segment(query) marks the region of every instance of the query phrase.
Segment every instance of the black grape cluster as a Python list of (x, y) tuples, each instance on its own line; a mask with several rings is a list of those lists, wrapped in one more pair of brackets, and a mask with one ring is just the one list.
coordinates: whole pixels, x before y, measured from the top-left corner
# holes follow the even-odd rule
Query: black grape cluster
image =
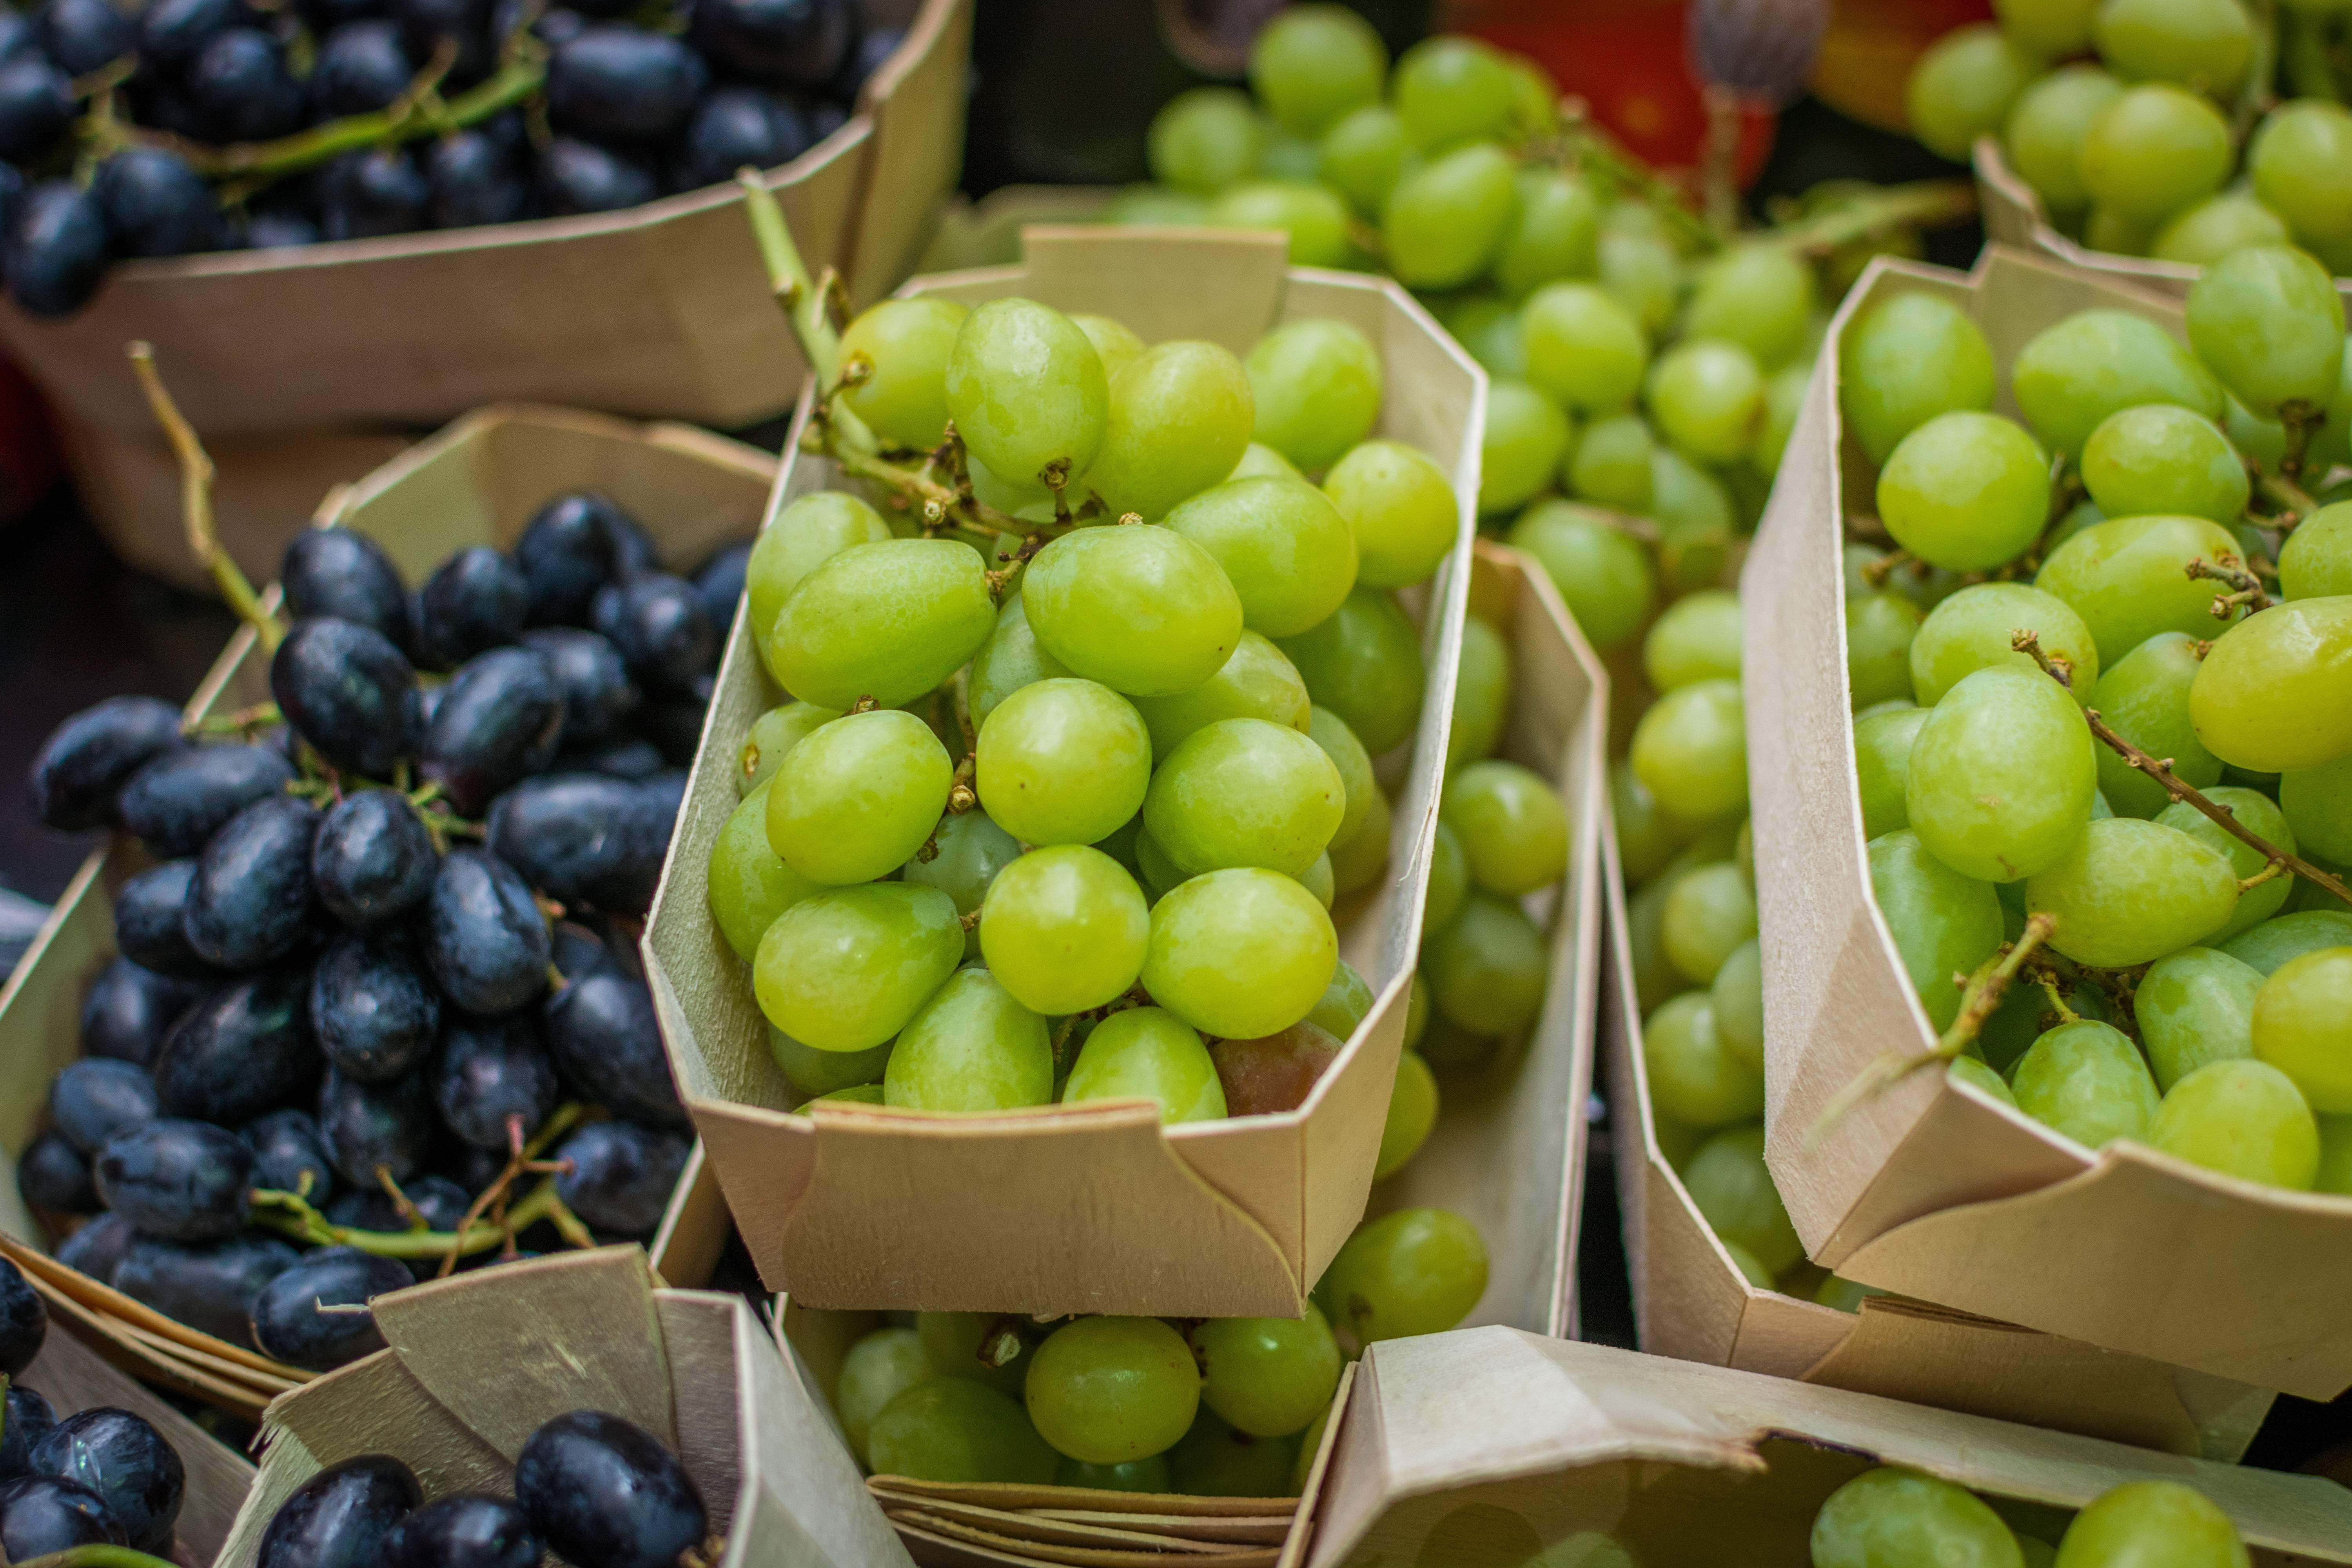
[[(34, 11), (0, 10), (0, 214), (8, 292), (26, 310), (52, 317), (73, 313), (96, 291), (110, 259), (281, 247), (620, 209), (792, 161), (843, 122), (866, 76), (898, 45), (902, 29), (862, 27), (856, 0), (672, 0), (654, 16), (634, 0), (583, 0), (551, 7), (533, 0), (299, 0), (289, 5), (235, 0), (153, 0), (136, 13), (105, 0), (47, 0)], [(322, 163), (280, 141), (331, 121), (391, 112), (394, 129)], [(216, 147), (272, 142), (217, 190), (206, 177)], [(437, 118), (415, 110), (418, 86), (429, 82), (451, 111)], [(100, 156), (94, 179), (76, 179), (77, 161)]]
[(590, 1236), (644, 1237), (655, 1228), (689, 1148), (632, 937), (656, 886), (746, 551), (724, 550), (691, 582), (659, 571), (650, 539), (609, 500), (575, 492), (541, 510), (509, 556), (482, 546), (457, 552), (412, 594), (374, 542), (341, 529), (310, 531), (287, 550), (280, 581), (293, 622), (269, 663), (275, 704), (233, 717), (244, 739), (190, 738), (167, 703), (114, 698), (65, 721), (35, 759), (36, 811), (53, 828), (121, 827), (161, 863), (126, 881), (116, 898), (117, 957), (87, 994), (82, 1057), (54, 1080), (45, 1130), (20, 1157), (19, 1190), (66, 1239), (59, 1258), (184, 1323), (297, 1365), (323, 1371), (381, 1347), (367, 1313), (330, 1311), (438, 1272), (470, 1208), (501, 1224), (509, 1186), (540, 1185), (474, 1252), (505, 1257)]
[(45, 1340), (48, 1316), (41, 1300), (14, 1264), (0, 1259), (0, 1376), (7, 1380), (4, 1414), (0, 1414), (0, 1560), (20, 1564), (78, 1546), (109, 1545), (168, 1555), (184, 1493), (184, 1470), (179, 1455), (150, 1423), (131, 1412), (106, 1406), (83, 1410), (60, 1419), (43, 1394), (15, 1381), (37, 1357)]

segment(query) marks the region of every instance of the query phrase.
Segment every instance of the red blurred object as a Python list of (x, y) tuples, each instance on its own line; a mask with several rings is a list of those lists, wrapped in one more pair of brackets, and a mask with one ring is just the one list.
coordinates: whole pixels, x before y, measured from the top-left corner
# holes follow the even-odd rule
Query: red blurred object
[[(1659, 170), (1694, 171), (1702, 162), (1708, 123), (1699, 83), (1691, 68), (1685, 36), (1685, 0), (1449, 0), (1440, 6), (1438, 22), (1444, 30), (1468, 33), (1535, 59), (1549, 72), (1563, 92), (1585, 100), (1594, 119), (1642, 160)], [(1751, 182), (1770, 151), (1776, 117), (1768, 110), (1743, 105), (1736, 174), (1743, 187)]]
[(0, 525), (16, 521), (41, 500), (61, 474), (61, 461), (47, 408), (37, 389), (12, 361), (0, 355)]

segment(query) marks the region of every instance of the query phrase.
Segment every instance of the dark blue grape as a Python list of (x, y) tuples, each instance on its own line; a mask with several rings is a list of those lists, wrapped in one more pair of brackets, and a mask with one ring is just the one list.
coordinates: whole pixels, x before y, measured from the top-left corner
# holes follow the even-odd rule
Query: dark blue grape
[(552, 932), (551, 962), (568, 982), (597, 969), (614, 966), (614, 960), (604, 942), (593, 930), (575, 920), (567, 920), (556, 925)]
[(428, 905), (425, 952), (427, 963), (445, 994), (463, 1010), (487, 1017), (509, 1012), (530, 1001), (544, 989), (551, 943), (547, 924), (523, 879), (508, 863), (480, 850), (455, 850), (444, 860)]
[(237, 1127), (276, 1109), (307, 1100), (320, 1073), (320, 1058), (308, 1029), (308, 976), (302, 969), (288, 967), (241, 978), (189, 1008), (167, 1035), (152, 1065), (161, 1107), (166, 1114)]
[(299, 1256), (292, 1246), (276, 1237), (247, 1231), (215, 1243), (191, 1245), (134, 1237), (121, 1257), (110, 1280), (117, 1289), (184, 1324), (239, 1346), (247, 1345), (252, 1301), (269, 1281), (295, 1263)]
[(672, 1568), (686, 1551), (701, 1546), (709, 1533), (708, 1515), (697, 1489), (677, 1458), (649, 1433), (619, 1416), (593, 1410), (578, 1410), (556, 1417), (534, 1430), (517, 1458), (514, 1480), (515, 1498), (536, 1531), (557, 1554), (583, 1568)]
[(667, 138), (682, 127), (709, 81), (709, 67), (682, 38), (611, 23), (588, 27), (552, 50), (548, 65), (546, 89), (550, 113), (558, 130), (600, 141), (646, 142)]
[(123, 787), (118, 802), (121, 825), (159, 858), (168, 859), (195, 856), (222, 826), (254, 801), (280, 795), (297, 773), (281, 751), (253, 744), (218, 744), (182, 748), (160, 756), (139, 769)]
[(448, 79), (450, 86), (466, 87), (488, 73), (497, 64), (498, 39), (491, 34), (490, 20), (493, 0), (391, 0), (389, 11), (402, 27), (404, 38), (414, 58), (430, 59), (444, 40), (456, 46), (457, 53)]
[(518, 542), (513, 554), (530, 586), (530, 619), (532, 625), (583, 624), (597, 589), (616, 577), (615, 521), (620, 510), (605, 497), (590, 492), (573, 492), (555, 498), (532, 517)]
[(302, 247), (319, 243), (324, 237), (317, 222), (310, 217), (296, 213), (256, 213), (250, 217), (246, 229), (246, 247), (257, 249)]
[(20, 11), (6, 9), (0, 12), (0, 60), (39, 56), (41, 47), (37, 29), (31, 19)]
[[(379, 1181), (368, 1188), (343, 1191), (325, 1208), (331, 1224), (354, 1230), (400, 1235), (414, 1229), (409, 1216)], [(411, 1208), (425, 1220), (426, 1229), (454, 1235), (468, 1212), (473, 1194), (457, 1182), (436, 1173), (414, 1177), (399, 1185)], [(441, 1258), (429, 1256), (406, 1261), (415, 1279), (420, 1282), (436, 1277)]]
[(156, 1120), (159, 1099), (153, 1081), (146, 1068), (120, 1059), (87, 1058), (68, 1064), (54, 1079), (49, 1097), (50, 1119), (55, 1131), (83, 1156), (92, 1155), (115, 1137)]
[(192, 165), (173, 153), (154, 148), (131, 148), (100, 163), (92, 189), (105, 218), (116, 255), (135, 258), (163, 258), (214, 251), (222, 247), (223, 226), (211, 187)]
[(748, 563), (752, 546), (748, 541), (721, 547), (695, 572), (695, 585), (722, 647), (746, 586)]
[(299, 127), (306, 109), (303, 89), (289, 69), (280, 42), (258, 27), (238, 26), (217, 33), (200, 50), (184, 76), (191, 107), (213, 142), (264, 141), (286, 134)]
[(47, 0), (36, 17), (45, 52), (68, 75), (78, 77), (91, 73), (132, 51), (136, 45), (136, 28), (131, 18), (106, 0)]
[(399, 570), (379, 543), (357, 531), (337, 528), (304, 529), (287, 547), (280, 563), (280, 583), (289, 615), (296, 620), (331, 617), (368, 626), (396, 644), (407, 636), (407, 595)]
[[(9, 296), (29, 314), (49, 318), (64, 317), (79, 310), (97, 291), (107, 266), (109, 240), (106, 223), (94, 197), (69, 180), (52, 180), (37, 184), (26, 193), (12, 224), (0, 267), (5, 268)], [(0, 68), (0, 91), (5, 91), (7, 76), (23, 68), (21, 62)]]
[(84, 1545), (127, 1545), (128, 1536), (102, 1499), (87, 1489), (52, 1478), (29, 1476), (0, 1485), (0, 1556), (12, 1563), (29, 1563), (38, 1558)]
[(316, 1250), (272, 1280), (256, 1298), (251, 1315), (251, 1339), (263, 1353), (283, 1363), (319, 1372), (330, 1371), (385, 1347), (371, 1314), (321, 1311), (321, 1306), (362, 1305), (374, 1297), (403, 1289), (415, 1282), (408, 1268), (397, 1259), (374, 1256), (353, 1247), (338, 1246)]
[(380, 1185), (379, 1171), (387, 1172), (395, 1182), (405, 1182), (419, 1170), (431, 1146), (435, 1131), (429, 1099), (420, 1074), (383, 1085), (365, 1085), (330, 1068), (320, 1091), (317, 1118), (323, 1147), (337, 1173), (356, 1187), (375, 1188)]
[(407, 150), (389, 147), (345, 154), (320, 171), (320, 205), (324, 237), (333, 240), (369, 238), (415, 232), (427, 226), (430, 189), (422, 169)]
[(579, 1216), (600, 1231), (646, 1237), (657, 1227), (688, 1154), (690, 1145), (682, 1135), (621, 1121), (591, 1123), (569, 1136), (557, 1150), (554, 1158), (569, 1167), (557, 1179), (558, 1194)]
[(688, 770), (673, 766), (644, 778), (641, 790), (649, 816), (661, 825), (662, 853), (666, 856), (670, 833), (681, 810), (690, 776)]
[(233, 26), (251, 25), (252, 16), (242, 0), (154, 0), (140, 14), (138, 50), (142, 67), (153, 67), (176, 71), (194, 59), (205, 44)]
[(514, 641), (524, 626), (529, 607), (530, 587), (520, 567), (495, 549), (478, 545), (455, 553), (436, 571), (419, 592), (415, 605), (413, 642), (420, 664), (436, 669), (451, 668), (488, 649)]
[(509, 1501), (485, 1494), (461, 1493), (441, 1498), (405, 1518), (385, 1541), (381, 1568), (536, 1568), (546, 1549), (520, 1509)]
[(571, 216), (628, 209), (656, 199), (661, 190), (653, 171), (644, 160), (574, 137), (556, 136), (539, 155), (537, 170), (540, 191), (549, 211), (555, 216)]
[(614, 545), (614, 580), (625, 584), (640, 575), (661, 569), (660, 547), (640, 522), (627, 511), (615, 505), (611, 508), (605, 521), (613, 535)]
[(565, 715), (560, 743), (567, 749), (592, 744), (614, 736), (641, 699), (619, 651), (599, 633), (563, 626), (548, 626), (522, 634), (522, 645), (546, 657), (563, 695)]
[(695, 0), (689, 35), (698, 48), (722, 70), (749, 80), (806, 89), (820, 88), (836, 75), (851, 48), (856, 29), (856, 15), (848, 0)]
[(635, 674), (648, 684), (674, 690), (686, 688), (714, 667), (719, 650), (719, 635), (694, 585), (679, 578), (654, 572), (601, 594), (595, 607), (596, 629), (613, 643)]
[(428, 215), (435, 227), (450, 228), (507, 223), (527, 216), (531, 192), (518, 154), (482, 132), (468, 129), (436, 140), (422, 155), (429, 192)]
[(33, 1450), (29, 1458), (30, 1472), (82, 1486), (99, 1494), (123, 1528), (133, 1549), (152, 1553), (168, 1550), (184, 1496), (184, 1470), (179, 1455), (149, 1422), (126, 1409), (100, 1407), (83, 1410), (61, 1419)]
[(443, 1123), (466, 1144), (502, 1152), (511, 1147), (510, 1118), (525, 1141), (536, 1132), (557, 1104), (558, 1084), (555, 1068), (541, 1043), (537, 1020), (526, 1013), (497, 1020), (456, 1022), (445, 1032), (432, 1075), (432, 1094)]
[(558, 757), (556, 767), (564, 772), (591, 772), (631, 782), (641, 781), (665, 770), (669, 763), (659, 749), (646, 740), (625, 737)]
[(5, 1392), (5, 1415), (0, 1415), (0, 1481), (14, 1480), (26, 1474), (31, 1450), (57, 1422), (54, 1409), (46, 1397), (31, 1388), (12, 1383)]
[(365, 790), (348, 795), (325, 815), (313, 843), (310, 864), (317, 897), (329, 911), (346, 925), (367, 930), (420, 907), (429, 895), (439, 859), (425, 825), (407, 801), (392, 790)]
[(117, 958), (103, 970), (86, 996), (80, 1016), (81, 1045), (85, 1055), (123, 1060), (145, 1066), (151, 1062), (169, 1027), (209, 989), (151, 971), (127, 958)]
[(180, 710), (156, 699), (142, 697), (110, 698), (68, 718), (49, 735), (35, 757), (29, 776), (34, 813), (46, 826), (73, 833), (106, 826), (116, 820), (116, 795), (135, 773), (159, 755), (181, 747)]
[(263, 1535), (256, 1559), (257, 1568), (380, 1568), (386, 1539), (400, 1521), (418, 1506), (423, 1494), (408, 1466), (387, 1455), (367, 1455), (331, 1467), (303, 1484), (277, 1511)]
[(313, 1116), (300, 1110), (287, 1109), (268, 1113), (244, 1127), (238, 1134), (255, 1154), (255, 1186), (299, 1194), (315, 1205), (324, 1206), (335, 1188), (335, 1179)]
[(117, 1214), (102, 1213), (75, 1231), (56, 1251), (58, 1262), (102, 1283), (112, 1284), (119, 1263), (136, 1237), (129, 1223)]
[(116, 944), (126, 958), (155, 973), (193, 983), (219, 973), (196, 952), (187, 937), (184, 912), (197, 862), (185, 858), (167, 861), (128, 880), (117, 895), (114, 908)]
[(587, 1098), (624, 1116), (659, 1126), (677, 1127), (686, 1125), (662, 1044), (650, 994), (644, 982), (614, 966), (594, 971), (569, 984), (549, 1003), (545, 1012), (548, 1045), (560, 1070)]
[(37, 1356), (45, 1339), (47, 1324), (47, 1311), (40, 1297), (15, 1263), (0, 1258), (0, 1375), (14, 1379)]
[(563, 691), (547, 658), (534, 649), (499, 647), (471, 658), (448, 682), (425, 736), (419, 771), (425, 778), (438, 784), (460, 815), (478, 816), (499, 792), (551, 763), (560, 743), (565, 715)]
[(249, 805), (217, 833), (199, 856), (184, 910), (184, 925), (190, 947), (207, 962), (229, 970), (251, 970), (288, 956), (304, 945), (315, 923), (310, 866), (311, 849), (320, 819), (319, 809), (303, 800), (280, 795)]
[[(812, 144), (807, 124), (796, 108), (777, 94), (758, 88), (725, 87), (708, 94), (696, 108), (671, 163), (670, 183), (675, 189), (688, 190), (731, 181), (740, 168), (771, 169), (793, 161)], [(714, 611), (714, 617), (723, 619), (723, 612)]]
[(338, 1070), (365, 1084), (382, 1084), (401, 1078), (421, 1063), (433, 1047), (441, 1023), (441, 995), (405, 930), (394, 929), (369, 934), (350, 933), (337, 939), (320, 958), (310, 975), (308, 1006), (312, 1035), (328, 1061)]
[(230, 1132), (208, 1122), (164, 1118), (143, 1124), (110, 1141), (98, 1153), (95, 1168), (99, 1188), (109, 1207), (124, 1216), (144, 1237), (183, 1242), (215, 1241), (234, 1235), (245, 1223), (255, 1165), (252, 1151)]
[(639, 785), (597, 773), (550, 774), (525, 781), (498, 799), (488, 816), (488, 847), (536, 887), (565, 904), (585, 903), (610, 913), (641, 915), (649, 905), (667, 846), (667, 834)]
[(335, 768), (377, 777), (387, 776), (396, 763), (416, 754), (420, 730), (414, 668), (391, 639), (367, 626), (332, 617), (297, 622), (270, 660), (271, 692), (290, 724)]
[(310, 83), (314, 111), (323, 119), (370, 113), (385, 108), (405, 93), (415, 72), (395, 24), (383, 19), (347, 23), (330, 31), (320, 45)]
[(68, 1142), (58, 1133), (46, 1133), (35, 1139), (17, 1160), (16, 1179), (19, 1193), (28, 1206), (52, 1215), (88, 1215), (100, 1209), (87, 1158)]
[(854, 102), (866, 80), (891, 57), (904, 41), (907, 29), (902, 26), (866, 28), (844, 57), (842, 66), (825, 89), (831, 96), (844, 102)]

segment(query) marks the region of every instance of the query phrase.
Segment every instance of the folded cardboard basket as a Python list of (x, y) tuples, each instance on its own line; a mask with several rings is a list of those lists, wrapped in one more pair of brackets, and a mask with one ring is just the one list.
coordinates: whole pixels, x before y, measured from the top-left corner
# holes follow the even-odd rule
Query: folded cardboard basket
[(1851, 736), (1840, 555), (1849, 497), (1869, 495), (1866, 460), (1843, 437), (1835, 369), (1841, 336), (1856, 315), (1892, 295), (1925, 289), (1949, 300), (1975, 317), (2004, 367), (2036, 331), (2084, 308), (2128, 310), (2181, 334), (2177, 303), (1996, 246), (1967, 275), (1892, 260), (1873, 263), (1837, 314), (1743, 580), (1750, 773), (1765, 960), (1769, 1163), (1809, 1256), (1848, 1278), (1912, 1297), (2266, 1388), (2326, 1400), (2352, 1384), (2352, 1199), (2264, 1187), (2205, 1170), (2124, 1140), (2094, 1152), (1937, 1070), (1915, 1071), (1823, 1129), (1823, 1115), (1839, 1093), (1887, 1052), (1926, 1053), (1936, 1041), (1870, 890)]
[[(484, 543), (510, 547), (532, 514), (552, 496), (572, 489), (600, 489), (639, 519), (672, 567), (687, 570), (727, 541), (750, 537), (777, 466), (753, 448), (681, 426), (646, 426), (559, 409), (509, 406), (478, 412), (328, 500), (320, 525), (352, 527), (378, 540), (415, 584), (457, 548)], [(116, 955), (112, 893), (151, 862), (136, 843), (121, 838), (86, 861), (0, 994), (0, 1150), (12, 1164), (42, 1125), (51, 1080), (80, 1053), (79, 1011), (89, 984)], [(137, 1376), (252, 1418), (271, 1399), (312, 1375), (179, 1323), (47, 1256), (47, 1237), (10, 1180), (0, 1184), (0, 1252), (15, 1259), (41, 1290), (55, 1318)], [(247, 628), (231, 640), (186, 708), (191, 721), (268, 700), (268, 661)]]
[[(1419, 603), (1427, 681), (1417, 734), (1382, 763), (1402, 780), (1385, 879), (1337, 909), (1341, 952), (1377, 993), (1375, 1007), (1297, 1111), (1162, 1128), (1152, 1101), (1108, 1101), (983, 1116), (929, 1116), (835, 1102), (803, 1116), (773, 1060), (745, 966), (726, 945), (708, 908), (707, 867), (713, 842), (738, 799), (737, 755), (753, 721), (778, 700), (740, 616), (729, 642), (694, 773), (646, 936), (646, 964), (677, 1079), (753, 1258), (768, 1285), (814, 1307), (1193, 1315), (1297, 1315), (1305, 1293), (1360, 1216), (1397, 1059), (1417, 944), (1468, 574), (1486, 378), (1401, 288), (1372, 277), (1286, 268), (1279, 236), (1144, 230), (1032, 230), (1025, 266), (916, 279), (906, 290), (972, 303), (1013, 294), (1121, 319), (1148, 341), (1200, 337), (1242, 353), (1278, 321), (1335, 316), (1363, 329), (1383, 356), (1387, 388), (1377, 432), (1428, 451), (1452, 479), (1460, 507), (1458, 543)], [(835, 482), (831, 463), (798, 448), (810, 405), (805, 395), (770, 511)]]

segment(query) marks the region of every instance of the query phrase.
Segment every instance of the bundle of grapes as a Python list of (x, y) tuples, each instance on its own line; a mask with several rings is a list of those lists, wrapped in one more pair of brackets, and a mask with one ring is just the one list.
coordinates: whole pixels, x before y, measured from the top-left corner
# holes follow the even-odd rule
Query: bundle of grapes
[[(662, 571), (744, 531), (769, 465), (711, 438), (663, 450), (617, 423), (549, 416), (472, 420), (362, 488), (289, 550), (281, 584), (290, 627), (243, 589), (255, 625), (226, 655), (187, 717), (152, 699), (115, 699), (66, 722), (35, 762), (34, 799), (53, 827), (120, 827), (117, 847), (91, 862), (0, 1016), (26, 1089), (15, 1150), (18, 1191), (59, 1245), (55, 1258), (11, 1248), (86, 1324), (135, 1345), (159, 1377), (241, 1409), (374, 1346), (366, 1312), (321, 1313), (473, 1260), (654, 1230), (689, 1148), (633, 944), (667, 839), (745, 547), (722, 548), (699, 585)], [(535, 488), (568, 469), (609, 479), (662, 524), (660, 542), (608, 496)], [(426, 562), (465, 534), (489, 540), (450, 553), (412, 593), (380, 538)]]
[(1317, 1492), (1302, 1501), (1314, 1529), (1304, 1568), (1381, 1560), (1423, 1564), (1481, 1563), (1622, 1568), (1718, 1561), (1727, 1540), (1757, 1568), (1845, 1568), (1934, 1563), (2018, 1568), (2059, 1562), (2070, 1568), (2242, 1568), (2251, 1561), (2352, 1562), (2352, 1498), (2315, 1478), (2147, 1454), (2120, 1445), (1727, 1370), (1641, 1357), (1606, 1347), (1483, 1328), (1376, 1347), (1357, 1371), (1330, 1462)]
[(851, 323), (759, 545), (647, 948), (678, 1079), (761, 1272), (808, 1305), (1289, 1313), (1360, 1214), (1402, 1039), (1467, 572), (1468, 502), (1481, 383), (1475, 369), (1389, 285), (1286, 276), (1277, 243), (1235, 236), (1160, 241), (1086, 229), (1033, 238), (1026, 269), (926, 279)]
[[(2351, 1280), (2352, 1041), (2342, 1000), (2352, 957), (2343, 861), (2352, 854), (2345, 641), (2352, 616), (2344, 510), (2315, 500), (2344, 456), (2324, 411), (2344, 355), (2341, 302), (2318, 262), (2286, 247), (2253, 247), (2214, 263), (2179, 308), (1997, 248), (1971, 277), (1880, 264), (1832, 333), (1838, 374), (1817, 380), (1747, 574), (1757, 858), (1765, 906), (1765, 1053), (1777, 1084), (1769, 1154), (1799, 1235), (1818, 1261), (1868, 1284), (2271, 1388), (2329, 1396), (2352, 1382), (2352, 1336), (2336, 1307)], [(2225, 400), (2247, 411), (2225, 434)]]

